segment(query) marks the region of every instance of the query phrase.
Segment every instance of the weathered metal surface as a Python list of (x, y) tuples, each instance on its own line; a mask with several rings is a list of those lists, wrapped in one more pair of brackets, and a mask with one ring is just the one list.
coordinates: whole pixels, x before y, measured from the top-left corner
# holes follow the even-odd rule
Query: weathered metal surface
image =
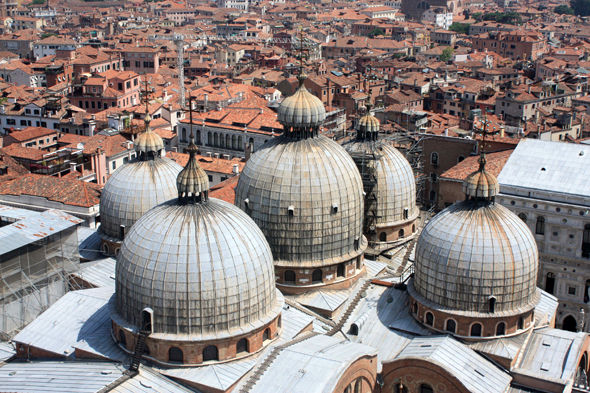
[(271, 251), (261, 231), (249, 217), (235, 206), (216, 199), (210, 199), (208, 203), (182, 204), (176, 199), (157, 206), (144, 215), (133, 227), (125, 239), (118, 258), (116, 275), (117, 311), (121, 318), (136, 326), (140, 326), (141, 311), (148, 306), (153, 310), (153, 333), (150, 338), (188, 340), (193, 341), (228, 337), (249, 332), (268, 323), (280, 313), (283, 299), (274, 285), (275, 280)]
[(395, 359), (414, 358), (425, 359), (441, 367), (460, 381), (470, 392), (489, 393), (504, 393), (508, 388), (512, 379), (511, 375), (498, 368), (495, 364), (473, 351), (450, 336), (436, 336), (432, 337), (421, 337), (413, 339)]
[(299, 127), (303, 128), (318, 127), (326, 120), (326, 112), (323, 102), (318, 98), (308, 92), (303, 83), (306, 75), (299, 75), (300, 85), (293, 95), (285, 98), (278, 108), (277, 121), (285, 127)]
[(415, 266), (415, 279), (414, 286), (417, 292), (426, 299), (446, 308), (460, 311), (489, 312), (489, 300), (492, 295), (495, 299), (495, 311), (500, 312), (513, 310), (532, 304), (536, 298), (536, 284), (538, 264), (538, 252), (535, 240), (530, 230), (520, 218), (501, 205), (469, 200), (452, 205), (435, 216), (424, 228), (417, 242)]
[(178, 195), (188, 196), (189, 195), (195, 196), (209, 190), (209, 180), (207, 175), (205, 172), (197, 162), (194, 155), (197, 153), (198, 149), (194, 142), (193, 135), (191, 134), (190, 139), (190, 143), (185, 150), (190, 156), (185, 168), (180, 172), (177, 178), (177, 183)]
[[(416, 183), (412, 168), (404, 156), (395, 148), (380, 141), (362, 141), (354, 140), (343, 145), (347, 152), (355, 157), (356, 161), (361, 161), (356, 158), (360, 155), (371, 156), (375, 154), (378, 158), (373, 160), (369, 159), (364, 160), (365, 172), (374, 173), (376, 184), (375, 188), (376, 202), (365, 200), (365, 204), (376, 203), (375, 225), (382, 226), (395, 225), (417, 216), (419, 212), (416, 202)], [(360, 172), (364, 168), (359, 168)]]
[(148, 125), (145, 132), (141, 133), (134, 141), (134, 147), (137, 152), (146, 154), (154, 152), (158, 152), (164, 149), (164, 143), (162, 139), (159, 135), (152, 131), (150, 126)]
[(499, 184), (497, 179), (494, 175), (484, 170), (479, 170), (469, 175), (463, 183), (463, 192), (469, 196), (479, 198), (491, 198), (495, 196), (499, 193)]
[(114, 172), (107, 182), (103, 190), (100, 203), (101, 231), (106, 235), (113, 238), (120, 239), (120, 226), (125, 225), (125, 231), (128, 232), (138, 219), (154, 206), (177, 197), (176, 179), (182, 167), (171, 159), (157, 157), (153, 160), (144, 161), (139, 158), (132, 160)]

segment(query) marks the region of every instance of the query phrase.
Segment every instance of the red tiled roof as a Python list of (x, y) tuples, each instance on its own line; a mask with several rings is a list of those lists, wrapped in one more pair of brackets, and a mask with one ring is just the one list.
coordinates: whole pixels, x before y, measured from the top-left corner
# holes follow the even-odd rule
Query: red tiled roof
[(40, 127), (28, 127), (23, 130), (10, 133), (9, 135), (17, 141), (22, 142), (41, 137), (47, 135), (56, 134), (57, 130)]
[(97, 205), (100, 201), (101, 189), (99, 185), (78, 180), (73, 180), (49, 176), (34, 174), (28, 174), (10, 181), (0, 184), (0, 195), (29, 195), (41, 197), (54, 201), (73, 206), (90, 207)]
[[(478, 170), (479, 166), (479, 156), (474, 156), (467, 158), (442, 174), (441, 178), (460, 180), (465, 180), (468, 175)], [(493, 175), (497, 177), (498, 176), (514, 150), (510, 148), (510, 150), (486, 154), (486, 164), (485, 169)]]
[(238, 183), (239, 175), (238, 176), (234, 176), (218, 184), (210, 189), (209, 194), (210, 198), (216, 198), (232, 204), (234, 204), (235, 196), (235, 189)]

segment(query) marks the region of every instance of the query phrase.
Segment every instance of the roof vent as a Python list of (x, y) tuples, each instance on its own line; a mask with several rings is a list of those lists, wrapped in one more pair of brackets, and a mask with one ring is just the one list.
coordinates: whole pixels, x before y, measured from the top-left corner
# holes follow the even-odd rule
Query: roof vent
[(546, 168), (544, 167), (540, 170), (542, 171), (546, 171)]
[(585, 152), (584, 151), (580, 151), (579, 156), (584, 156)]

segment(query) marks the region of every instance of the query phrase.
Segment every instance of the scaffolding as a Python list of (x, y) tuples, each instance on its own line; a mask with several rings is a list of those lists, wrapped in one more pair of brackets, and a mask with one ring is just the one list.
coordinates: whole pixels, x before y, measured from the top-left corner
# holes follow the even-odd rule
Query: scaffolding
[[(77, 227), (80, 221), (62, 212), (55, 214), (55, 209), (16, 222), (0, 229), (0, 301), (0, 339), (8, 340), (69, 291), (80, 289), (74, 280), (70, 279), (71, 275), (78, 272), (80, 263), (78, 247)], [(54, 226), (56, 216), (66, 222)]]

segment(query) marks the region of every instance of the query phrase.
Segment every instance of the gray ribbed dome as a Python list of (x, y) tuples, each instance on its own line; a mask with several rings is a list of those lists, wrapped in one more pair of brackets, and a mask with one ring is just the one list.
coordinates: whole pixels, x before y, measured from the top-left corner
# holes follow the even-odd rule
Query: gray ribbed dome
[(378, 133), (380, 126), (379, 120), (375, 117), (371, 115), (370, 110), (370, 105), (365, 115), (359, 119), (356, 129), (357, 129), (357, 132), (364, 133)]
[(137, 152), (150, 153), (155, 153), (160, 151), (164, 149), (164, 143), (162, 139), (159, 135), (152, 131), (149, 126), (149, 122), (146, 122), (146, 131), (142, 133), (135, 139), (134, 143), (134, 147)]
[(492, 174), (485, 170), (485, 165), (486, 161), (485, 157), (485, 153), (482, 153), (479, 159), (480, 166), (479, 170), (470, 174), (463, 183), (463, 193), (470, 197), (479, 198), (494, 198), (499, 192), (499, 183), (496, 177)]
[(275, 277), (271, 251), (261, 231), (249, 217), (235, 206), (216, 199), (209, 199), (207, 203), (186, 204), (175, 198), (152, 209), (135, 224), (123, 243), (117, 262), (116, 281), (116, 308), (118, 315), (135, 326), (139, 326), (141, 311), (147, 307), (153, 309), (153, 338), (194, 341), (224, 338), (253, 331), (272, 321), (281, 311), (283, 300), (274, 285)]
[(285, 127), (302, 128), (317, 127), (321, 125), (326, 118), (326, 113), (323, 102), (320, 99), (308, 92), (303, 83), (306, 74), (299, 75), (300, 85), (294, 94), (284, 99), (278, 109), (278, 122)]
[(380, 159), (373, 161), (368, 161), (368, 165), (376, 169), (377, 181), (377, 212), (378, 218), (374, 221), (378, 225), (393, 225), (404, 220), (404, 209), (408, 209), (408, 219), (419, 212), (416, 203), (416, 184), (412, 168), (406, 159), (398, 150), (386, 143), (379, 141), (374, 142), (353, 140), (343, 146), (351, 156), (370, 155), (374, 153)]
[(436, 215), (424, 228), (417, 242), (415, 266), (415, 279), (414, 286), (417, 292), (430, 301), (453, 310), (464, 311), (487, 312), (489, 308), (489, 300), (491, 296), (496, 298), (495, 308), (497, 312), (514, 310), (521, 307), (530, 306), (535, 299), (538, 262), (538, 254), (536, 242), (530, 230), (521, 219), (504, 207), (484, 200), (476, 200), (472, 199), (455, 204)]
[(299, 140), (281, 136), (271, 140), (250, 158), (240, 175), (236, 191), (235, 204), (250, 215), (262, 230), (270, 244), (276, 264), (298, 266), (300, 262), (314, 261), (315, 266), (337, 263), (337, 259), (359, 253), (355, 243), (363, 244), (362, 226), (363, 218), (363, 188), (360, 175), (352, 159), (340, 145), (323, 136)]
[(177, 175), (183, 168), (170, 159), (157, 157), (153, 160), (144, 161), (139, 158), (132, 160), (114, 172), (107, 182), (102, 192), (100, 204), (101, 231), (106, 235), (115, 238), (119, 238), (121, 225), (125, 225), (127, 233), (135, 222), (150, 209), (159, 204), (174, 198), (178, 195), (176, 184)]

